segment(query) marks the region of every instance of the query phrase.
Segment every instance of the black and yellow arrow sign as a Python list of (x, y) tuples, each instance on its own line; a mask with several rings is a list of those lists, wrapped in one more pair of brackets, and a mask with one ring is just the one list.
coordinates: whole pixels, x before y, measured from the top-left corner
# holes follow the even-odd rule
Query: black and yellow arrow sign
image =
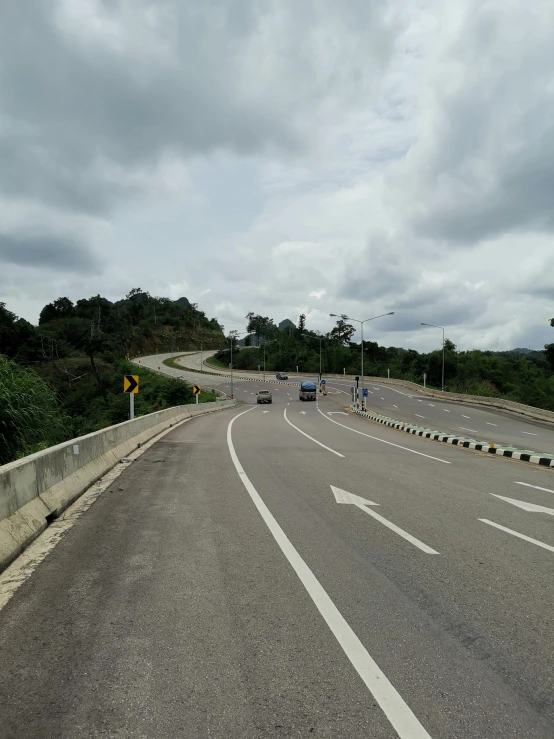
[(201, 386), (197, 385), (194, 385), (192, 389), (193, 389), (193, 393), (196, 395), (199, 395), (201, 391)]
[(139, 375), (124, 375), (124, 393), (131, 394), (137, 394), (139, 391)]

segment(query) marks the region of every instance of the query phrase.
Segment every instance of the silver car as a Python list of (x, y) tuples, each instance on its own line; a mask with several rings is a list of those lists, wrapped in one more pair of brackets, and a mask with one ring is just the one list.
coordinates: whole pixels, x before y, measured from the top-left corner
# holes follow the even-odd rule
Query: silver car
[(260, 390), (257, 394), (257, 402), (258, 404), (263, 403), (272, 403), (272, 395), (271, 391), (267, 390)]

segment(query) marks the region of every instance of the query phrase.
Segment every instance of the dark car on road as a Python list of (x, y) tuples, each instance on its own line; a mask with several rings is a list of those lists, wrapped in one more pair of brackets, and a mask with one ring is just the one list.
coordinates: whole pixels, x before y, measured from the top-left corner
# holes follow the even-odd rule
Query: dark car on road
[(276, 379), (281, 380), (287, 380), (289, 379), (287, 374), (285, 373), (278, 372), (276, 375)]

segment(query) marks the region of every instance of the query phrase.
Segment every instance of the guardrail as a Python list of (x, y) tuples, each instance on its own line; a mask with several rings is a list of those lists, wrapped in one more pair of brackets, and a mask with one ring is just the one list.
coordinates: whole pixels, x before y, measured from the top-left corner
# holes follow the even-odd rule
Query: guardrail
[(45, 529), (49, 522), (55, 518), (89, 487), (131, 452), (158, 434), (185, 419), (238, 405), (234, 400), (219, 400), (213, 402), (178, 406), (136, 418), (60, 444), (0, 467), (0, 572)]

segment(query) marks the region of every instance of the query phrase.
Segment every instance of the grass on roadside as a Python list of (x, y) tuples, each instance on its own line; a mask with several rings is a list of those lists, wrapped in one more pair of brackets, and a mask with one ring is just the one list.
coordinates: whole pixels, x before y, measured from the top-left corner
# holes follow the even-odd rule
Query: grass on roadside
[[(199, 403), (211, 402), (217, 400), (218, 394), (214, 389), (206, 390), (202, 389), (199, 398)], [(163, 364), (169, 367), (183, 371), (187, 371), (187, 368), (183, 366), (178, 363), (172, 357), (167, 359), (163, 360)]]
[(209, 366), (211, 366), (215, 368), (227, 370), (229, 369), (228, 365), (212, 356), (213, 357), (207, 358), (205, 363)]

